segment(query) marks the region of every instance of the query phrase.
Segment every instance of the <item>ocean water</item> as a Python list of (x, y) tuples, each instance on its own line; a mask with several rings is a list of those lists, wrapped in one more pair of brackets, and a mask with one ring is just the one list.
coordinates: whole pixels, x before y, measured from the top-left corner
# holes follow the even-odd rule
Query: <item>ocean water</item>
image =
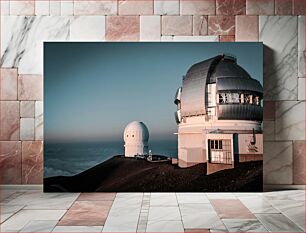
[[(69, 176), (77, 174), (90, 168), (109, 159), (115, 155), (120, 155), (124, 154), (123, 142), (119, 141), (113, 142), (101, 142), (79, 143), (51, 143), (45, 142), (44, 147), (44, 177), (61, 176)], [(165, 155), (169, 157), (177, 157), (177, 141), (152, 141), (149, 146), (153, 154)]]

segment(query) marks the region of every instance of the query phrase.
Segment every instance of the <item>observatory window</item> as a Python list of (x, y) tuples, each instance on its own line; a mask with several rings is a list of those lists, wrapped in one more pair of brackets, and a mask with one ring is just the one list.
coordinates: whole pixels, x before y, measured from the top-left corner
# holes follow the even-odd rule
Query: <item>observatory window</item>
[(223, 93), (219, 94), (219, 103), (227, 103), (227, 97), (226, 93)]
[(253, 96), (251, 95), (245, 95), (245, 101), (243, 102), (251, 104), (253, 103)]
[(255, 98), (255, 103), (256, 105), (260, 105), (260, 99), (257, 95)]
[(219, 96), (219, 103), (224, 103), (222, 104), (231, 103), (240, 103), (241, 99), (240, 98), (239, 93), (220, 93)]
[(232, 159), (231, 144), (231, 140), (225, 139), (221, 140), (208, 140), (209, 142), (209, 148), (210, 146), (209, 154), (210, 162), (213, 163), (232, 164)]

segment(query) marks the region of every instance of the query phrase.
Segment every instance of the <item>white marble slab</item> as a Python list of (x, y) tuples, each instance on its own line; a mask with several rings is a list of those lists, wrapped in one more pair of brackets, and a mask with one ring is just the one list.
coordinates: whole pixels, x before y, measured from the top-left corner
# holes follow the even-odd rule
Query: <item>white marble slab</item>
[(129, 206), (123, 206), (117, 207), (113, 205), (110, 211), (107, 219), (103, 228), (102, 232), (136, 232), (141, 207)]
[(223, 222), (229, 231), (230, 232), (270, 232), (257, 220), (250, 220), (232, 219), (222, 219)]
[(21, 210), (6, 221), (1, 225), (1, 230), (4, 232), (12, 232), (19, 231), (24, 227), (31, 221), (36, 220), (58, 220), (65, 214), (66, 210)]
[(178, 206), (178, 202), (175, 193), (171, 194), (173, 195), (162, 196), (164, 195), (152, 195), (150, 199), (150, 206)]
[(33, 0), (10, 0), (10, 15), (34, 15), (35, 9), (35, 1)]
[(4, 1), (0, 1), (1, 7), (1, 15), (4, 16), (9, 15), (10, 11), (10, 1), (8, 0)]
[(144, 194), (145, 193), (134, 192), (136, 193), (127, 193), (121, 192), (123, 193), (118, 193), (116, 194), (116, 198), (135, 198), (137, 197), (142, 199), (142, 198)]
[(263, 164), (263, 175), (265, 184), (292, 184), (293, 180), (292, 167), (293, 167), (292, 160), (293, 162), (292, 153), (292, 142), (288, 141), (289, 142), (264, 142), (264, 150), (265, 152)]
[(161, 17), (159, 16), (140, 16), (140, 41), (160, 41), (161, 37)]
[(266, 141), (275, 141), (275, 121), (263, 121), (263, 140)]
[(60, 16), (61, 14), (61, 1), (53, 1), (51, 0), (50, 3), (50, 15), (53, 16)]
[[(280, 213), (279, 211), (274, 208), (273, 207), (272, 205), (261, 197), (255, 197), (257, 198), (251, 197), (239, 197), (240, 201), (253, 213)], [(258, 232), (260, 232), (259, 230)]]
[(209, 229), (213, 227), (214, 225), (220, 221), (220, 219), (211, 204), (181, 204), (180, 206), (180, 210), (182, 217), (184, 228), (189, 229)]
[(36, 0), (35, 3), (35, 15), (39, 16), (42, 15), (46, 15), (46, 16), (50, 15), (50, 2), (47, 0)]
[(165, 207), (153, 206), (152, 208), (151, 206), (149, 210), (148, 221), (168, 221), (177, 220), (177, 221), (181, 220), (181, 216), (180, 212), (179, 207), (169, 206)]
[(70, 40), (75, 41), (104, 41), (105, 39), (105, 16), (76, 16), (71, 19), (70, 30)]
[(297, 64), (298, 64), (297, 57), (297, 46), (298, 42), (297, 37), (297, 16), (259, 16), (259, 41), (263, 42), (265, 46), (264, 51), (264, 100), (297, 100), (297, 73), (298, 69)]
[(157, 15), (179, 15), (179, 0), (158, 0), (154, 1), (154, 14)]
[(184, 231), (182, 221), (149, 221), (147, 225), (146, 232), (177, 232), (177, 233), (181, 232), (183, 233)]
[(19, 211), (25, 206), (23, 205), (15, 205), (1, 204), (0, 208), (1, 208), (0, 222), (2, 223), (3, 222), (10, 218), (12, 216)]
[(304, 201), (286, 200), (270, 200), (269, 202), (284, 215), (297, 225), (304, 230), (305, 230), (305, 203)]
[(61, 3), (61, 15), (64, 16), (73, 15), (74, 9), (73, 10), (74, 6), (74, 2), (71, 0), (62, 0)]
[(202, 203), (208, 204), (210, 203), (207, 197), (204, 193), (196, 194), (197, 195), (186, 193), (182, 193), (184, 194), (177, 194), (177, 199), (179, 204), (195, 204), (193, 203), (204, 204)]
[(85, 233), (89, 232), (98, 233), (96, 232), (101, 232), (103, 228), (103, 226), (56, 226), (53, 230), (52, 232), (58, 233), (59, 232), (70, 232), (74, 233), (79, 232)]
[(267, 192), (262, 194), (262, 196), (268, 200), (287, 200), (300, 201), (304, 203), (305, 201), (305, 190), (289, 190), (287, 191), (283, 191)]
[(22, 232), (52, 232), (52, 231), (58, 222), (57, 220), (52, 220), (54, 221), (48, 220), (34, 220), (29, 222), (19, 231)]
[(35, 104), (35, 140), (43, 140), (43, 102), (41, 101), (36, 101)]
[(42, 74), (43, 54), (43, 41), (64, 41), (69, 39), (69, 27), (70, 17), (36, 16), (30, 16), (26, 17), (22, 16), (5, 16), (1, 18), (1, 48), (2, 66), (10, 68), (13, 67), (18, 67), (18, 74)]
[(82, 0), (80, 1), (74, 1), (74, 15), (116, 15), (118, 11), (118, 2), (115, 0), (108, 0), (98, 1), (100, 0), (90, 1)]
[(301, 101), (301, 100), (305, 101), (306, 99), (305, 92), (306, 86), (305, 82), (305, 78), (298, 78), (298, 100)]
[(267, 229), (271, 232), (303, 232), (301, 228), (300, 228), (290, 220), (288, 218), (281, 214), (256, 214), (256, 216), (258, 219), (264, 226)]
[(237, 199), (237, 197), (232, 193), (223, 193), (219, 192), (221, 193), (206, 193), (206, 195), (208, 198), (209, 199)]
[(57, 210), (57, 209), (61, 210), (65, 210), (69, 208), (77, 198), (79, 195), (79, 193), (43, 193), (40, 191), (30, 191), (32, 192), (27, 192), (7, 202), (7, 204), (14, 205), (25, 205), (24, 209), (44, 209)]
[(305, 102), (301, 101), (281, 101), (276, 103), (275, 128), (276, 140), (305, 140)]
[[(3, 197), (1, 195), (1, 203), (4, 204), (10, 203), (11, 201), (19, 197), (20, 196), (25, 194), (25, 192), (23, 191), (9, 190), (5, 190), (1, 191), (4, 192)], [(10, 195), (7, 194), (11, 193)], [(12, 194), (11, 192), (9, 191), (12, 191)]]
[(220, 232), (218, 233), (223, 232), (228, 232), (228, 230), (225, 226), (223, 222), (220, 220), (218, 221), (216, 221), (210, 229), (210, 231), (211, 233), (214, 232)]
[(128, 207), (135, 207), (140, 208), (142, 203), (142, 196), (137, 196), (133, 197), (129, 197), (123, 198), (125, 197), (119, 198), (121, 197), (116, 197), (113, 203), (113, 208)]
[(305, 78), (305, 39), (305, 16), (298, 16), (298, 77), (303, 78)]
[(16, 193), (16, 190), (1, 190), (0, 193), (0, 200), (1, 202), (9, 197), (15, 193)]
[(20, 121), (20, 140), (34, 140), (34, 131), (35, 133), (34, 126), (34, 118), (21, 118)]
[(142, 193), (117, 193), (116, 197), (111, 208), (107, 219), (103, 228), (103, 232), (136, 232), (141, 209), (142, 202), (144, 194)]

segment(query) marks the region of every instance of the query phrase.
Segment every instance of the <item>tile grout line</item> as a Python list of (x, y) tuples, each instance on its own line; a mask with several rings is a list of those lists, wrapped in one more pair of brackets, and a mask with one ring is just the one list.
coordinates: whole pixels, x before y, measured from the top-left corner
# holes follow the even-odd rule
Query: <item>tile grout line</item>
[[(146, 230), (148, 222), (149, 209), (150, 205), (151, 193), (143, 193), (142, 201), (139, 215), (138, 220), (136, 232), (146, 232)], [(145, 229), (143, 229), (144, 226), (142, 222), (141, 224), (141, 221), (145, 221)], [(147, 212), (145, 213), (141, 210), (147, 210)], [(148, 205), (149, 206), (144, 206), (144, 205)], [(145, 207), (147, 208), (144, 208)]]

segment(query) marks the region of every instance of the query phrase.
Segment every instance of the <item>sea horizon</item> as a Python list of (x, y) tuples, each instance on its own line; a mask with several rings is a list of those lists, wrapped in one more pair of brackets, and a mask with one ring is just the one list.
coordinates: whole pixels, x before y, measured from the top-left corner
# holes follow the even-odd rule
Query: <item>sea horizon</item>
[[(101, 141), (79, 142), (64, 142), (48, 141), (44, 143), (44, 164), (45, 168), (44, 173), (45, 178), (57, 176), (73, 176), (93, 167), (117, 155), (124, 155), (124, 142), (119, 140), (115, 140), (113, 141)], [(164, 155), (170, 157), (177, 158), (177, 140), (165, 140), (153, 141), (153, 140), (149, 142), (149, 148), (153, 154)]]

